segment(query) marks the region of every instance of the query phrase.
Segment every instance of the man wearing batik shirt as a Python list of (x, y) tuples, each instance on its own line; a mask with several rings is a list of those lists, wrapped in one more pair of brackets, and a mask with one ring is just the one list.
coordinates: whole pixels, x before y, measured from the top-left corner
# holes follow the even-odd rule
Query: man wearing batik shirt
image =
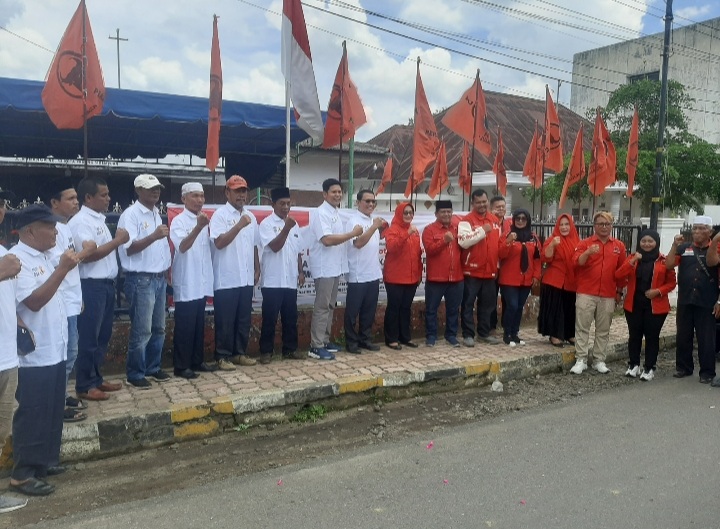
[(273, 212), (259, 224), (259, 236), (262, 249), (261, 269), (262, 311), (262, 324), (259, 344), (260, 352), (260, 362), (265, 364), (271, 361), (274, 350), (275, 332), (278, 315), (282, 318), (282, 359), (302, 359), (306, 357), (305, 353), (298, 351), (297, 315), (297, 289), (304, 284), (305, 279), (302, 264), (302, 250), (300, 233), (296, 221), (289, 215), (291, 207), (290, 190), (285, 187), (271, 190)]
[(170, 239), (174, 247), (174, 257), (172, 265), (172, 282), (175, 311), (174, 316), (173, 354), (174, 376), (189, 379), (197, 378), (197, 371), (215, 371), (218, 367), (204, 362), (204, 338), (206, 298), (212, 295), (213, 276), (209, 234), (209, 217), (201, 211), (205, 201), (204, 190), (200, 183), (190, 182), (183, 185), (181, 191), (181, 199), (185, 206), (182, 212), (173, 219), (170, 228)]

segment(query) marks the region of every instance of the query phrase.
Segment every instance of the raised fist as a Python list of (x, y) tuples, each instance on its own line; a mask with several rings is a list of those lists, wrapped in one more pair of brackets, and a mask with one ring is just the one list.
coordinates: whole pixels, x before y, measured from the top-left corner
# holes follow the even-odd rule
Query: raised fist
[(287, 229), (289, 230), (293, 228), (293, 227), (297, 225), (297, 221), (288, 215), (284, 220), (284, 224)]
[(167, 237), (169, 233), (169, 229), (167, 225), (162, 224), (158, 226), (157, 227), (153, 233), (155, 240), (160, 240)]
[(197, 221), (197, 226), (202, 227), (204, 227), (208, 225), (210, 221), (209, 217), (204, 213), (201, 211), (202, 212), (198, 213), (196, 223)]
[(120, 244), (124, 244), (128, 242), (130, 237), (129, 236), (129, 232), (126, 230), (122, 228), (117, 228), (115, 235), (115, 240), (117, 240)]
[(443, 238), (446, 243), (450, 243), (454, 240), (454, 236), (452, 232), (448, 231), (444, 234)]
[(0, 261), (0, 280), (3, 280), (17, 276), (21, 269), (21, 263), (17, 256), (13, 254), (7, 253)]

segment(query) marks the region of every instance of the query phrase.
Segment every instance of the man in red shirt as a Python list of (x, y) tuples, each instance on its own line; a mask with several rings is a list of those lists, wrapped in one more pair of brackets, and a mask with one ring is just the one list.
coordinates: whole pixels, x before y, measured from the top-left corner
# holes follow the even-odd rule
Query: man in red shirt
[[(605, 363), (610, 327), (615, 306), (615, 299), (619, 291), (614, 273), (623, 263), (626, 258), (626, 248), (622, 242), (611, 237), (613, 218), (609, 212), (599, 211), (593, 217), (594, 235), (581, 241), (576, 248), (573, 261), (576, 267), (577, 289), (576, 308), (575, 347), (576, 363), (570, 371), (574, 374), (580, 374), (587, 368), (589, 356), (593, 361), (592, 368), (603, 374), (610, 372)], [(589, 352), (589, 332), (593, 320), (595, 324), (595, 338), (591, 358)]]
[(499, 345), (500, 339), (490, 335), (491, 314), (497, 300), (496, 281), (498, 269), (498, 247), (500, 232), (497, 218), (488, 211), (488, 195), (483, 189), (476, 189), (471, 195), (471, 212), (462, 219), (458, 226), (458, 243), (463, 250), (461, 254), (464, 283), (463, 298), (461, 308), (461, 320), (463, 344), (468, 347), (474, 347), (475, 328), (474, 307), (476, 300), (478, 301), (478, 317), (477, 326), (479, 338), (487, 343)]
[(422, 240), (426, 255), (426, 280), (425, 287), (426, 309), (425, 321), (426, 325), (426, 346), (434, 347), (437, 337), (437, 311), (443, 296), (445, 299), (446, 319), (445, 340), (454, 347), (459, 347), (457, 336), (459, 312), (463, 291), (463, 275), (461, 267), (460, 247), (457, 241), (457, 223), (453, 218), (452, 201), (439, 199), (436, 203), (436, 221), (430, 224), (423, 230)]

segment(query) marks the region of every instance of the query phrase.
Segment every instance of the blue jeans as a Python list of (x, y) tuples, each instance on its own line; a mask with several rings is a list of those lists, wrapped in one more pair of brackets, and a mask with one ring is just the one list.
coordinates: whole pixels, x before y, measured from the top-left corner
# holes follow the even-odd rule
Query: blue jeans
[(518, 335), (523, 313), (523, 309), (532, 287), (526, 286), (519, 287), (502, 285), (500, 287), (504, 310), (502, 316), (503, 329), (505, 337), (513, 337)]
[(74, 366), (78, 353), (78, 326), (77, 328), (78, 315), (67, 317), (68, 327), (68, 333), (67, 356), (65, 367), (66, 372), (65, 383), (65, 398), (70, 396), (67, 389), (69, 378)]
[(158, 277), (149, 274), (127, 273), (125, 278), (124, 291), (128, 303), (131, 326), (126, 366), (126, 372), (128, 380), (138, 380), (143, 378), (147, 375), (155, 373), (160, 369), (161, 357), (165, 336), (166, 281), (164, 277)]
[(456, 338), (458, 329), (459, 317), (459, 310), (463, 295), (464, 281), (454, 282), (436, 282), (426, 281), (425, 289), (426, 311), (425, 319), (426, 333), (426, 341), (434, 342), (437, 338), (437, 314), (440, 303), (443, 297), (445, 298), (446, 317), (445, 336), (446, 339)]
[(104, 380), (100, 372), (105, 360), (105, 356), (112, 333), (115, 297), (115, 281), (108, 279), (81, 279), (84, 309), (78, 317), (77, 321), (79, 338), (78, 356), (75, 364), (76, 378), (75, 388), (78, 393), (84, 393), (102, 384)]

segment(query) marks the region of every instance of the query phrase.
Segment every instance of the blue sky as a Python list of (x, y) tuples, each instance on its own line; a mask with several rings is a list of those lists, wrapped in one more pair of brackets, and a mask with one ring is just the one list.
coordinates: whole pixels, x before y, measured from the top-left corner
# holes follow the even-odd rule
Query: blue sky
[[(357, 134), (364, 141), (396, 123), (406, 123), (413, 110), (415, 57), (421, 57), (423, 81), (433, 111), (452, 105), (471, 83), (476, 69), (480, 67), (484, 88), (542, 99), (546, 83), (555, 91), (560, 78), (560, 102), (569, 103), (572, 54), (663, 30), (664, 1), (658, 0), (489, 0), (304, 0), (321, 108), (325, 109), (341, 52), (340, 42), (347, 38), (351, 74), (359, 89), (370, 122)], [(207, 96), (213, 13), (220, 16), (219, 27), (224, 79), (224, 99), (284, 105), (284, 83), (280, 70), (280, 24), (281, 0), (115, 0), (86, 0), (107, 86), (117, 86), (117, 61), (115, 41), (108, 39), (119, 27), (121, 36), (130, 39), (120, 45), (122, 88), (202, 96)], [(66, 25), (78, 4), (76, 0), (0, 0), (0, 76), (43, 80)], [(674, 0), (675, 26), (720, 16), (720, 3), (715, 0)], [(378, 26), (399, 34), (378, 30), (362, 23)]]

